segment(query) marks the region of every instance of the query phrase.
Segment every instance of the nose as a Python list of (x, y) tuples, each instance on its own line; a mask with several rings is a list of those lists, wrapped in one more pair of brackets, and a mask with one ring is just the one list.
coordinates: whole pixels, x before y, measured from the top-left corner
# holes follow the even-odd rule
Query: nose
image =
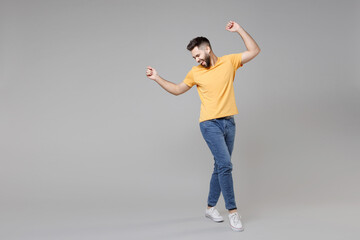
[(198, 62), (199, 64), (200, 60), (197, 56), (196, 58), (196, 62)]

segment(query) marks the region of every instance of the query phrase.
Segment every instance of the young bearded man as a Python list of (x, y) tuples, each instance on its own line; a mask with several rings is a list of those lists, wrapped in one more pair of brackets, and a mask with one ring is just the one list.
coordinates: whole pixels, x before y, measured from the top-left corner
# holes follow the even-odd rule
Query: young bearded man
[(214, 157), (214, 168), (210, 182), (210, 188), (205, 212), (205, 216), (216, 222), (223, 222), (224, 220), (215, 207), (222, 192), (225, 202), (225, 206), (229, 213), (229, 220), (232, 230), (237, 231), (244, 231), (236, 206), (233, 185), (231, 155), (233, 150), (235, 135), (235, 124), (234, 115), (238, 114), (235, 99), (233, 84), (236, 70), (257, 56), (260, 52), (260, 48), (251, 36), (237, 23), (233, 21), (229, 21), (225, 27), (228, 31), (238, 33), (244, 42), (247, 50), (241, 53), (225, 55), (218, 58), (212, 50), (211, 45), (208, 39), (204, 37), (198, 37), (191, 40), (187, 47), (192, 56), (199, 65), (193, 67), (186, 76), (183, 82), (175, 84), (160, 77), (156, 70), (151, 67), (147, 67), (146, 74), (148, 78), (155, 81), (163, 88), (170, 93), (176, 95), (182, 94), (189, 90), (192, 86), (196, 85), (201, 102), (201, 107), (199, 123), (202, 135)]

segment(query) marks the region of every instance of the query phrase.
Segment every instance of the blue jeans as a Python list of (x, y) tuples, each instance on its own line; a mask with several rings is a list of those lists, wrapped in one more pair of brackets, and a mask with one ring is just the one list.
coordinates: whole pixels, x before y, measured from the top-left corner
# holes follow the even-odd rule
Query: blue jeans
[(233, 149), (235, 136), (235, 121), (233, 116), (229, 116), (229, 117), (213, 119), (201, 122), (200, 125), (201, 132), (214, 157), (215, 162), (214, 164), (214, 168), (210, 182), (210, 188), (208, 198), (208, 206), (215, 206), (217, 203), (221, 192), (222, 192), (225, 202), (226, 209), (231, 210), (236, 208), (233, 186), (232, 169), (231, 157)]

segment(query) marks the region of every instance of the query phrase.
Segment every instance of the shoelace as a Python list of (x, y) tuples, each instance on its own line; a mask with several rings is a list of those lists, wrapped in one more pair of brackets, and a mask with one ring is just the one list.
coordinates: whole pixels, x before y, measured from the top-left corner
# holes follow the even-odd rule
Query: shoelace
[(210, 214), (215, 215), (217, 217), (221, 216), (220, 215), (218, 211), (214, 208), (211, 208), (210, 210)]
[(239, 219), (238, 214), (233, 214), (231, 217), (231, 218), (235, 225), (239, 222)]
[(215, 209), (214, 208), (213, 213), (216, 217), (219, 217), (220, 216), (219, 212)]

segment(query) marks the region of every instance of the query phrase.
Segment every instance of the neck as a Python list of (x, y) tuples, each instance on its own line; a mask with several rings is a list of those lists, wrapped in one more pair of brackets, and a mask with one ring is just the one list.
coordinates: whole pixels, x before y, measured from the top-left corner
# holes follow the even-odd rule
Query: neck
[(218, 57), (214, 54), (211, 52), (210, 57), (210, 65), (213, 66), (214, 66), (217, 61)]

